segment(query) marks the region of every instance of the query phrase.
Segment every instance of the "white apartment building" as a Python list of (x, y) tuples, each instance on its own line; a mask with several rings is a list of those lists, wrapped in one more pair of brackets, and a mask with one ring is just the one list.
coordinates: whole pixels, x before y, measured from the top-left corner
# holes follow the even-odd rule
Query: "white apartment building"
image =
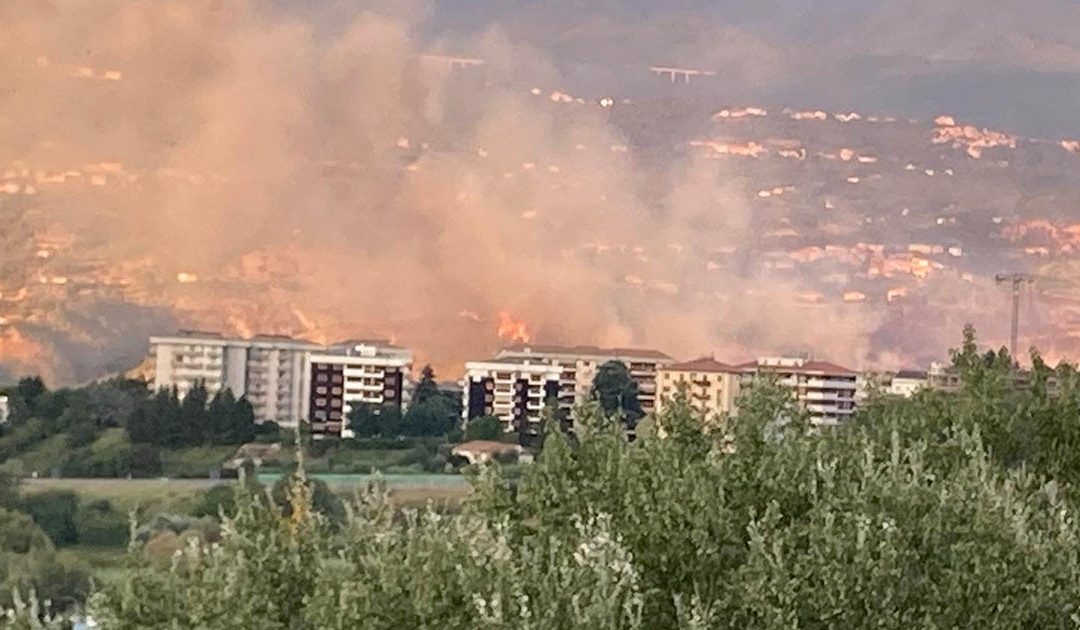
[(659, 393), (657, 400), (657, 413), (670, 405), (673, 398), (682, 388), (685, 392), (688, 402), (693, 408), (706, 415), (708, 421), (715, 421), (724, 417), (732, 417), (737, 413), (736, 402), (740, 389), (742, 377), (742, 370), (735, 366), (720, 362), (710, 357), (706, 357), (687, 362), (661, 366), (658, 373)]
[(800, 406), (807, 411), (814, 426), (828, 426), (837, 424), (855, 414), (858, 376), (856, 372), (826, 361), (811, 360), (804, 358), (779, 358), (769, 357), (738, 366), (743, 372), (743, 387), (762, 375), (770, 375), (777, 379), (777, 384), (791, 389)]
[(518, 344), (503, 349), (496, 355), (496, 359), (529, 360), (546, 363), (562, 369), (558, 399), (566, 411), (589, 400), (593, 381), (600, 366), (610, 361), (619, 361), (626, 365), (638, 386), (639, 398), (643, 412), (648, 413), (655, 410), (657, 401), (657, 372), (660, 367), (676, 363), (673, 358), (659, 351), (644, 349), (601, 348), (590, 346), (568, 346)]
[[(186, 331), (170, 337), (151, 337), (150, 342), (155, 364), (154, 389), (175, 387), (182, 397), (198, 382), (204, 383), (211, 395), (227, 387), (238, 397), (245, 395), (253, 407), (258, 421), (274, 421), (286, 427), (297, 427), (301, 421), (313, 419), (312, 372), (314, 365), (336, 365), (342, 367), (342, 379), (349, 378), (350, 392), (339, 393), (340, 413), (348, 413), (346, 404), (361, 401), (381, 404), (391, 399), (384, 393), (376, 396), (372, 379), (389, 379), (398, 401), (404, 402), (404, 386), (411, 368), (411, 352), (382, 341), (351, 341), (327, 346), (281, 336), (259, 336), (249, 339), (227, 338), (219, 334)], [(342, 419), (338, 418), (331, 433), (341, 434)], [(323, 423), (320, 433), (328, 427)]]
[(410, 376), (413, 358), (409, 350), (392, 345), (384, 341), (359, 340), (341, 342), (316, 353), (307, 354), (302, 398), (307, 401), (306, 416), (310, 420), (313, 438), (320, 439), (330, 436), (347, 438), (356, 437), (348, 427), (347, 416), (352, 409), (361, 404), (367, 404), (377, 407), (392, 404), (404, 409), (408, 404), (411, 393)]
[(260, 336), (250, 339), (227, 338), (217, 333), (185, 331), (171, 337), (152, 337), (149, 342), (155, 358), (154, 389), (175, 387), (182, 398), (198, 382), (204, 383), (211, 395), (227, 387), (238, 397), (245, 396), (252, 405), (258, 421), (274, 421), (285, 426), (295, 427), (304, 416), (305, 409), (300, 391), (306, 355), (324, 347), (317, 344), (280, 336)]
[(919, 391), (927, 387), (929, 383), (929, 378), (927, 372), (905, 370), (901, 370), (893, 375), (889, 382), (888, 386), (885, 390), (887, 394), (900, 397), (909, 398)]
[(472, 419), (483, 416), (494, 416), (502, 420), (505, 432), (516, 431), (537, 436), (545, 405), (549, 398), (559, 396), (562, 368), (544, 361), (530, 358), (521, 359), (503, 358), (486, 361), (467, 362), (465, 366), (466, 370), (463, 397), (463, 419), (467, 422)]

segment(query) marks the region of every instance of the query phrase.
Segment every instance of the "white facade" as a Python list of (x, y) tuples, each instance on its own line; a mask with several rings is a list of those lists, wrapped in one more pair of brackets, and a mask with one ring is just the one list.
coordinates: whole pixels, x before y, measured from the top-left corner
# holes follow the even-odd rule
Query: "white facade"
[(656, 408), (658, 385), (657, 380), (658, 368), (675, 363), (673, 358), (659, 351), (634, 349), (609, 349), (586, 346), (569, 347), (536, 345), (517, 345), (501, 350), (495, 357), (499, 359), (527, 359), (544, 362), (562, 369), (559, 397), (561, 406), (567, 410), (589, 401), (593, 381), (600, 366), (610, 361), (618, 361), (627, 366), (631, 376), (638, 385), (639, 401), (644, 412), (649, 413)]
[(0, 424), (4, 424), (8, 423), (10, 410), (9, 405), (9, 398), (5, 395), (0, 395)]
[(522, 422), (526, 423), (524, 430), (537, 427), (542, 419), (547, 400), (552, 395), (557, 395), (560, 388), (561, 367), (542, 361), (530, 359), (498, 359), (490, 361), (467, 362), (463, 397), (463, 419), (467, 422), (473, 418), (488, 415), (498, 417), (503, 423), (505, 431), (523, 430)]
[[(297, 427), (301, 421), (309, 418), (310, 388), (310, 373), (313, 357), (326, 357), (327, 361), (350, 362), (348, 376), (358, 382), (365, 381), (360, 372), (393, 356), (396, 365), (408, 371), (411, 366), (411, 355), (408, 351), (379, 342), (350, 342), (328, 346), (277, 336), (261, 336), (250, 339), (227, 338), (211, 333), (183, 333), (175, 336), (150, 338), (150, 343), (155, 359), (154, 389), (175, 387), (182, 398), (197, 382), (203, 382), (211, 395), (227, 387), (238, 397), (245, 396), (252, 405), (258, 421), (274, 421), (286, 427)], [(350, 395), (352, 401), (362, 399), (358, 394)]]
[(348, 438), (354, 437), (354, 433), (348, 429), (347, 415), (358, 405), (367, 404), (377, 407), (387, 404), (396, 404), (404, 410), (408, 405), (412, 387), (410, 376), (413, 358), (411, 351), (381, 342), (362, 342), (339, 343), (322, 352), (308, 354), (303, 372), (302, 399), (307, 402), (306, 417), (311, 421), (313, 435), (317, 438), (330, 435)]
[(771, 375), (780, 386), (791, 389), (796, 400), (808, 414), (814, 426), (835, 425), (855, 414), (858, 377), (854, 371), (823, 361), (814, 361), (803, 358), (767, 357), (742, 366), (745, 380), (750, 382), (763, 375)]
[(890, 395), (909, 398), (922, 389), (928, 387), (928, 377), (926, 373), (910, 372), (899, 372), (893, 376), (886, 391)]

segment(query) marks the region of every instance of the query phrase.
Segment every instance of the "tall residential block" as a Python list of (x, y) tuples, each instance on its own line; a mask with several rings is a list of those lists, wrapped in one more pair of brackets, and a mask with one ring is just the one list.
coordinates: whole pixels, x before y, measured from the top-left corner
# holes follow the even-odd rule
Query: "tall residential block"
[(413, 359), (410, 351), (382, 341), (360, 340), (339, 343), (307, 356), (307, 377), (304, 382), (304, 399), (308, 401), (308, 414), (314, 439), (320, 439), (331, 436), (340, 437), (355, 437), (348, 427), (347, 418), (350, 411), (359, 405), (365, 404), (379, 409), (391, 404), (401, 410), (407, 405), (410, 393), (410, 375)]
[[(348, 435), (343, 418), (355, 403), (364, 402), (379, 405), (386, 403), (405, 404), (412, 359), (410, 351), (382, 341), (347, 341), (327, 346), (281, 336), (258, 336), (250, 339), (226, 338), (220, 334), (186, 331), (173, 336), (151, 337), (150, 343), (155, 365), (154, 388), (176, 388), (182, 398), (197, 383), (203, 383), (212, 394), (228, 387), (237, 397), (245, 396), (253, 406), (257, 421), (276, 421), (283, 426), (296, 427), (302, 421), (311, 421), (315, 435)], [(340, 373), (340, 391), (333, 393), (335, 387), (329, 382), (323, 396), (315, 396), (311, 385), (325, 373), (327, 379), (334, 379), (332, 372)]]
[(833, 363), (797, 357), (769, 357), (738, 366), (743, 374), (742, 386), (751, 385), (754, 381), (764, 377), (774, 378), (779, 385), (790, 389), (801, 407), (806, 410), (813, 426), (827, 426), (837, 424), (855, 414), (858, 377), (856, 372)]
[(617, 361), (623, 363), (638, 386), (639, 398), (643, 411), (649, 413), (657, 407), (657, 374), (660, 367), (676, 363), (673, 358), (659, 351), (642, 349), (601, 348), (590, 346), (567, 346), (518, 344), (503, 349), (496, 355), (496, 359), (527, 360), (543, 363), (560, 368), (561, 374), (558, 400), (565, 411), (589, 401), (593, 381), (600, 366), (610, 361)]
[(466, 371), (463, 395), (463, 419), (467, 422), (480, 416), (494, 416), (500, 418), (505, 432), (516, 432), (529, 436), (538, 436), (545, 406), (548, 400), (559, 397), (561, 368), (539, 360), (503, 358), (486, 361), (467, 362), (465, 366)]

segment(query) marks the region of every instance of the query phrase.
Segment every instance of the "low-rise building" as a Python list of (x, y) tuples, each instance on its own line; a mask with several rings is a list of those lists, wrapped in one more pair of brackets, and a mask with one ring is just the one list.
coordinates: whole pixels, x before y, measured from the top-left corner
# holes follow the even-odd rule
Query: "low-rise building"
[(858, 374), (854, 371), (829, 362), (798, 357), (770, 357), (737, 366), (743, 371), (743, 387), (764, 376), (774, 378), (779, 385), (790, 389), (801, 407), (808, 413), (811, 423), (815, 426), (833, 426), (855, 414)]
[(464, 383), (462, 416), (466, 423), (471, 419), (484, 416), (493, 416), (499, 418), (506, 432), (516, 431), (525, 436), (535, 436), (539, 434), (544, 409), (549, 400), (559, 400), (561, 368), (540, 360), (503, 358), (486, 361), (467, 362), (465, 366), (466, 371)]
[(658, 371), (659, 395), (657, 399), (657, 413), (661, 412), (670, 405), (673, 398), (680, 390), (684, 391), (690, 405), (695, 409), (705, 414), (711, 420), (733, 416), (737, 413), (736, 400), (740, 390), (742, 370), (735, 366), (720, 362), (710, 357), (706, 357), (687, 362), (661, 366)]
[(500, 457), (511, 454), (521, 457), (524, 453), (524, 449), (521, 445), (485, 440), (475, 440), (454, 446), (450, 454), (464, 458), (471, 464), (484, 463)]
[(631, 377), (638, 385), (638, 396), (643, 412), (648, 413), (655, 410), (657, 401), (657, 374), (660, 367), (676, 363), (673, 358), (662, 352), (646, 349), (614, 348), (600, 348), (592, 346), (567, 346), (528, 344), (520, 344), (504, 348), (496, 355), (496, 359), (530, 360), (558, 367), (562, 370), (558, 398), (562, 408), (568, 412), (575, 406), (589, 402), (593, 381), (600, 366), (610, 361), (618, 361), (627, 366)]
[(909, 398), (919, 391), (927, 387), (929, 382), (927, 372), (912, 370), (901, 370), (892, 375), (885, 392), (890, 395), (900, 397)]

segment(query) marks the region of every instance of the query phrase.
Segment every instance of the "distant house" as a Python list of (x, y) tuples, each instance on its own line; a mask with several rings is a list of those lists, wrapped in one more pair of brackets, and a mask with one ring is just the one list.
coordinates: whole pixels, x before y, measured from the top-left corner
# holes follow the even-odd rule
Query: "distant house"
[(250, 461), (256, 468), (260, 467), (266, 459), (274, 459), (281, 451), (281, 445), (276, 443), (267, 444), (251, 443), (241, 445), (232, 458), (223, 464), (223, 468), (234, 470), (241, 468), (245, 463)]
[(457, 445), (451, 450), (452, 455), (463, 457), (471, 464), (487, 462), (501, 455), (513, 453), (524, 459), (524, 449), (521, 445), (483, 440), (475, 440)]

